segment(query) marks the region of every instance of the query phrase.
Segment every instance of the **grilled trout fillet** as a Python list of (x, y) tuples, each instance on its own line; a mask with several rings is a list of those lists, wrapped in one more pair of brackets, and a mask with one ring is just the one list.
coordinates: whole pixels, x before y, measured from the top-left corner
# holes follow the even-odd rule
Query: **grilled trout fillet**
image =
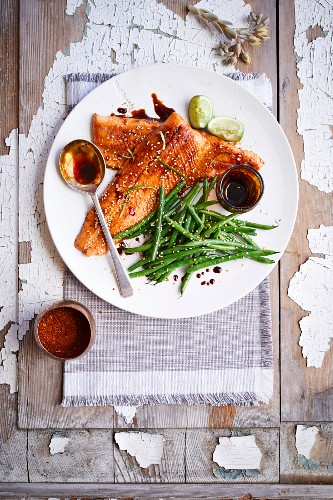
[[(198, 179), (211, 178), (236, 164), (246, 164), (258, 169), (263, 165), (263, 161), (253, 152), (243, 150), (230, 143), (204, 132), (194, 129), (175, 112), (170, 117), (151, 132), (133, 148), (134, 158), (124, 159), (121, 168), (100, 198), (101, 206), (112, 235), (116, 234), (132, 226), (141, 220), (157, 206), (159, 197), (159, 191), (162, 181), (167, 195), (182, 179), (175, 171), (165, 166), (162, 162), (166, 163), (183, 174), (186, 178), (187, 186), (192, 186)], [(82, 228), (75, 241), (75, 246), (88, 256), (106, 254), (107, 248), (101, 228), (96, 216), (95, 209), (91, 209), (88, 213)], [(131, 189), (135, 187), (140, 189)]]
[(132, 158), (129, 150), (133, 151), (136, 145), (140, 142), (151, 132), (161, 125), (161, 121), (156, 119), (147, 119), (117, 116), (116, 115), (106, 116), (101, 116), (94, 113), (92, 123), (92, 141), (101, 151), (105, 160), (107, 167), (114, 169), (118, 169), (122, 166), (124, 157)]

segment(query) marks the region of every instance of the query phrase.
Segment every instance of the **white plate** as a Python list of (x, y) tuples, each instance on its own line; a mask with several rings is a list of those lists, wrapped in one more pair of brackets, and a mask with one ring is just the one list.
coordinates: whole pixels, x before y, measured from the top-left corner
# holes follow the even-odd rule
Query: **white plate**
[[(58, 171), (58, 159), (61, 149), (70, 141), (78, 138), (91, 139), (90, 127), (92, 114), (96, 112), (107, 116), (121, 106), (131, 109), (145, 108), (150, 115), (155, 116), (150, 93), (155, 92), (166, 105), (172, 107), (186, 119), (189, 99), (195, 94), (205, 94), (212, 100), (215, 116), (224, 115), (236, 117), (245, 124), (245, 132), (241, 144), (244, 149), (251, 149), (263, 158), (265, 165), (261, 171), (265, 185), (265, 191), (261, 202), (253, 211), (242, 216), (243, 219), (270, 224), (278, 221), (279, 227), (271, 231), (259, 231), (255, 241), (261, 246), (282, 252), (274, 257), (277, 262), (288, 243), (295, 221), (298, 199), (298, 184), (295, 164), (291, 149), (281, 128), (271, 113), (251, 94), (231, 79), (215, 73), (193, 67), (170, 64), (135, 69), (117, 76), (102, 84), (82, 100), (70, 114), (58, 132), (50, 152), (46, 168), (44, 186), (44, 200), (46, 216), (51, 235), (59, 253), (70, 270), (87, 288), (106, 301), (125, 310), (142, 315), (161, 318), (182, 318), (200, 315), (220, 309), (241, 298), (259, 284), (271, 271), (274, 266), (262, 264), (248, 260), (235, 261), (222, 265), (222, 274), (216, 274), (211, 271), (199, 279), (193, 276), (183, 297), (179, 297), (179, 283), (172, 280), (155, 286), (147, 283), (146, 278), (137, 278), (132, 281), (136, 292), (132, 297), (122, 298), (118, 292), (115, 280), (110, 269), (108, 257), (86, 257), (74, 247), (74, 240), (82, 225), (85, 215), (91, 204), (89, 197), (71, 190), (62, 180)], [(215, 278), (215, 285), (202, 287), (201, 281)], [(123, 256), (126, 266), (136, 259), (132, 256)], [(182, 275), (179, 271), (172, 274)]]

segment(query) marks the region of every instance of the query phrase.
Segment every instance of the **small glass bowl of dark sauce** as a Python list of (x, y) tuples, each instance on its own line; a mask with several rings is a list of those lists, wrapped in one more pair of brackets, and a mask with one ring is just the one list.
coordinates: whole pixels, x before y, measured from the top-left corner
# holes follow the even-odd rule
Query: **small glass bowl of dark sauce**
[(264, 183), (262, 177), (257, 170), (247, 165), (237, 165), (232, 167), (219, 177), (217, 184), (216, 191), (218, 200), (224, 209), (232, 213), (244, 213), (249, 211), (255, 207), (259, 202), (264, 192)]

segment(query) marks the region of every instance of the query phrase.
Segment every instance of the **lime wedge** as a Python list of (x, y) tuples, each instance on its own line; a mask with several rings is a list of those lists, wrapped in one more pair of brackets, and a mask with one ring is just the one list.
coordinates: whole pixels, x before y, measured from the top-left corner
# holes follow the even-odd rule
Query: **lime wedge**
[(216, 117), (210, 120), (207, 127), (209, 132), (213, 135), (230, 142), (237, 142), (241, 140), (243, 136), (244, 132), (244, 126), (241, 122), (236, 119), (223, 116), (219, 116), (221, 117)]
[(201, 95), (197, 95), (192, 97), (190, 101), (188, 110), (190, 122), (193, 128), (200, 129), (206, 128), (212, 117), (213, 112), (212, 109), (212, 105), (210, 101), (207, 96)]

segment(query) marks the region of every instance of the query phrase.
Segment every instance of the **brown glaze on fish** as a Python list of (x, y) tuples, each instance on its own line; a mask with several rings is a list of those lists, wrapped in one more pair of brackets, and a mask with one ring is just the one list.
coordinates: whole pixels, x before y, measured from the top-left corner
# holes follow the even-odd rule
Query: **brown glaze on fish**
[(92, 124), (92, 141), (101, 151), (106, 162), (107, 167), (113, 169), (119, 169), (123, 163), (124, 157), (131, 157), (129, 150), (133, 151), (136, 145), (140, 142), (151, 132), (162, 124), (159, 120), (154, 119), (126, 117), (113, 115), (109, 116), (101, 116), (94, 113)]
[[(170, 165), (186, 176), (188, 186), (192, 186), (198, 179), (211, 178), (236, 164), (246, 164), (258, 169), (263, 165), (262, 160), (254, 153), (240, 149), (232, 143), (224, 141), (207, 133), (194, 129), (174, 111), (167, 120), (148, 134), (146, 138), (133, 147), (134, 159), (124, 159), (121, 168), (100, 199), (101, 205), (111, 232), (114, 235), (132, 226), (141, 220), (157, 206), (160, 186), (163, 181), (166, 195), (182, 180), (179, 175), (162, 164), (157, 158)], [(82, 228), (75, 241), (75, 246), (87, 255), (101, 255), (108, 252), (102, 231), (93, 209), (88, 212)], [(129, 191), (133, 186), (151, 186), (146, 188)], [(162, 139), (162, 132), (165, 144)]]

